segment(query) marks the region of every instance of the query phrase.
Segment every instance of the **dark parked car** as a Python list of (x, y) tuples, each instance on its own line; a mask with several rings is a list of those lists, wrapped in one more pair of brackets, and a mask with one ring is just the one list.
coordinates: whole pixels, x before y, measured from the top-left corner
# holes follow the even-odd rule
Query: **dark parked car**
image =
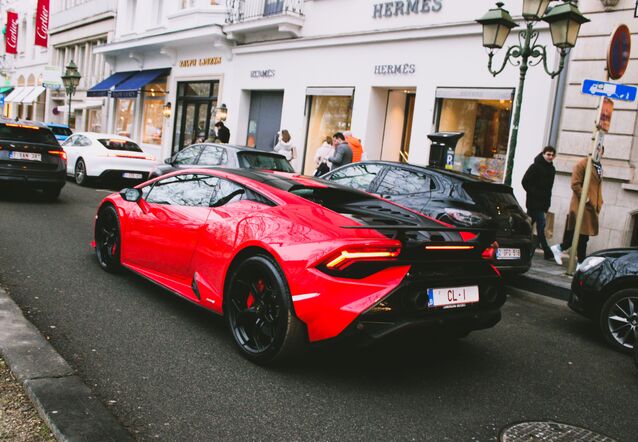
[(46, 198), (53, 200), (57, 198), (65, 184), (66, 162), (66, 154), (56, 139), (53, 133), (46, 125), (31, 121), (0, 118), (0, 183), (16, 184), (21, 187), (28, 187), (41, 190)]
[(572, 281), (572, 290), (568, 304), (571, 309), (597, 322), (604, 337), (615, 349), (623, 352), (630, 353), (635, 345), (638, 325), (638, 247), (603, 250), (588, 256), (579, 267)]
[(202, 143), (188, 146), (165, 161), (166, 164), (158, 166), (149, 174), (149, 179), (169, 173), (177, 170), (195, 167), (204, 167), (209, 166), (277, 171), (294, 173), (294, 170), (288, 161), (284, 156), (273, 152), (263, 151), (248, 147), (224, 144)]
[(507, 273), (522, 273), (530, 268), (533, 249), (530, 220), (515, 199), (511, 187), (481, 180), (477, 177), (456, 172), (387, 161), (366, 161), (346, 165), (325, 174), (322, 178), (372, 193), (431, 217), (459, 227), (494, 228), (498, 231), (497, 238), (498, 248), (490, 249), (491, 253), (486, 256), (498, 269)]

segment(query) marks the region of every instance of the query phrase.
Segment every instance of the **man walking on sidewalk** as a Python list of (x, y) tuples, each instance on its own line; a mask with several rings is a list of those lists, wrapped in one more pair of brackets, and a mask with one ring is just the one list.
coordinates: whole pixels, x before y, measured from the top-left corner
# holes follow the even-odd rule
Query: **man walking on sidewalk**
[(550, 260), (554, 258), (552, 251), (549, 246), (545, 237), (546, 213), (549, 209), (551, 202), (552, 191), (555, 175), (555, 169), (553, 162), (556, 152), (554, 147), (550, 146), (546, 146), (540, 154), (535, 158), (533, 163), (526, 172), (523, 178), (522, 183), (527, 195), (526, 202), (526, 207), (529, 215), (536, 226), (539, 243), (544, 252), (545, 259)]
[[(586, 249), (588, 240), (590, 236), (597, 236), (599, 228), (599, 215), (603, 204), (602, 191), (602, 186), (603, 168), (601, 163), (594, 161), (586, 202), (577, 249), (577, 254), (578, 264), (582, 263), (587, 255)], [(572, 197), (568, 216), (566, 229), (562, 243), (551, 247), (556, 263), (562, 265), (561, 253), (566, 251), (571, 247), (574, 233), (580, 198), (582, 193), (588, 157), (585, 157), (576, 164), (573, 170), (571, 179)], [(601, 153), (601, 158), (604, 153), (604, 146)]]

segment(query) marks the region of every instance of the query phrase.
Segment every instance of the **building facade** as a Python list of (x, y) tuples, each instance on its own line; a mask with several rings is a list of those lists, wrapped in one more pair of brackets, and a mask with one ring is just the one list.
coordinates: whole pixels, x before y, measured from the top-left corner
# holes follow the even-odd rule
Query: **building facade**
[(115, 22), (117, 1), (113, 0), (51, 0), (51, 18), (49, 30), (49, 45), (50, 49), (49, 68), (59, 76), (63, 74), (67, 65), (72, 61), (76, 64), (82, 77), (78, 88), (71, 101), (71, 110), (69, 119), (69, 99), (63, 87), (50, 90), (47, 116), (49, 121), (60, 123), (70, 122), (72, 128), (79, 131), (105, 131), (107, 114), (106, 99), (88, 97), (86, 93), (88, 87), (102, 80), (111, 73), (111, 67), (106, 62), (103, 56), (94, 51), (112, 39), (115, 31)]
[[(618, 25), (626, 24), (632, 33), (634, 55), (636, 44), (635, 35), (638, 30), (638, 20), (634, 16), (636, 5), (635, 0), (621, 0), (617, 2), (603, 2), (599, 0), (581, 0), (578, 8), (593, 21), (582, 29), (579, 43), (572, 53), (558, 141), (557, 173), (551, 210), (555, 215), (554, 232), (557, 242), (562, 237), (571, 198), (570, 175), (575, 163), (592, 151), (592, 137), (599, 98), (581, 93), (581, 85), (584, 79), (606, 80), (606, 60), (611, 34)], [(605, 138), (605, 151), (603, 161), (603, 205), (600, 217), (600, 232), (598, 236), (591, 238), (588, 251), (633, 245), (638, 245), (638, 174), (636, 170), (638, 163), (638, 106), (636, 102), (616, 101), (610, 129)], [(638, 65), (635, 61), (637, 57), (632, 54), (626, 73), (616, 82), (637, 85), (638, 81)]]
[(3, 2), (2, 26), (6, 26), (6, 11), (12, 11), (18, 14), (18, 35), (17, 54), (3, 54), (3, 60), (4, 82), (2, 86), (14, 88), (5, 97), (4, 115), (13, 118), (17, 117), (27, 119), (43, 121), (46, 114), (46, 91), (43, 85), (44, 72), (49, 56), (49, 50), (35, 45), (35, 32), (36, 0), (13, 0), (8, 2)]

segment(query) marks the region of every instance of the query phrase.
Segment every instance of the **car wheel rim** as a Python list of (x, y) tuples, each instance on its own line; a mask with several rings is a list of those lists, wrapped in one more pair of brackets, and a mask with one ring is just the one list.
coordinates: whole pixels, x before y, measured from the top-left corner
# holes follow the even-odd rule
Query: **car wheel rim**
[(85, 168), (84, 164), (81, 160), (76, 166), (76, 181), (80, 182), (84, 180), (85, 174)]
[(636, 331), (638, 327), (638, 297), (626, 297), (620, 299), (611, 307), (607, 316), (608, 329), (612, 337), (621, 345), (626, 348), (633, 349), (636, 338)]
[(283, 307), (280, 302), (281, 292), (277, 282), (269, 271), (265, 270), (261, 265), (252, 264), (243, 267), (233, 283), (233, 288), (230, 293), (229, 311), (228, 311), (232, 332), (239, 345), (246, 351), (253, 354), (261, 354), (271, 349), (285, 324), (282, 324), (283, 314)]
[(101, 264), (106, 265), (110, 264), (114, 259), (118, 251), (118, 236), (119, 238), (118, 226), (116, 216), (111, 210), (107, 210), (102, 216), (100, 216), (96, 234), (96, 245)]

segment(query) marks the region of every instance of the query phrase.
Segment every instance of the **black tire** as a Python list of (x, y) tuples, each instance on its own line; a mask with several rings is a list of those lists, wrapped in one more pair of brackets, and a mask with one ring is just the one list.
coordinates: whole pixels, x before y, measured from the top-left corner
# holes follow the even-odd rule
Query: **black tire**
[(306, 345), (305, 327), (293, 314), (292, 301), (289, 289), (283, 273), (276, 262), (268, 255), (255, 255), (244, 260), (232, 271), (224, 301), (224, 313), (233, 338), (241, 354), (249, 360), (261, 365), (270, 365), (286, 361), (301, 353)]
[(638, 289), (624, 289), (618, 291), (611, 295), (603, 305), (600, 315), (599, 324), (602, 333), (607, 342), (616, 350), (628, 354), (632, 352), (636, 339), (636, 331), (638, 327)]
[(106, 205), (99, 210), (95, 226), (95, 241), (96, 245), (95, 250), (98, 262), (104, 270), (111, 273), (115, 273), (121, 270), (120, 251), (121, 244), (120, 225), (118, 216), (115, 208), (111, 205)]
[[(634, 351), (633, 356), (634, 362), (637, 368), (638, 368), (638, 345), (634, 345)], [(638, 335), (636, 335), (637, 340), (638, 339)]]
[(74, 177), (76, 184), (82, 186), (86, 186), (88, 183), (88, 178), (86, 170), (86, 165), (83, 159), (79, 158), (76, 163), (74, 171)]
[(59, 196), (63, 187), (59, 186), (57, 187), (51, 187), (43, 188), (42, 191), (44, 199), (48, 201), (55, 201)]

